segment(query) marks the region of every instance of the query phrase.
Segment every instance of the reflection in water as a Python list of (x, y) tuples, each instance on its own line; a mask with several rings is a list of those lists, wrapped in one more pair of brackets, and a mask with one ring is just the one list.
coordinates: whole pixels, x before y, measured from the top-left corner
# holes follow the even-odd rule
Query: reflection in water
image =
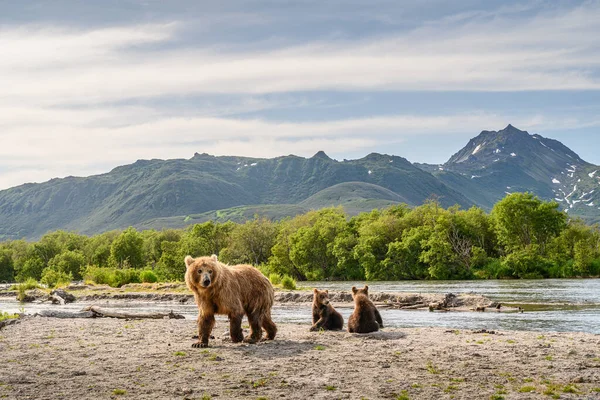
[[(414, 310), (400, 310), (380, 309), (385, 326), (394, 327), (422, 327), (433, 326), (454, 329), (526, 330), (543, 331), (580, 331), (600, 334), (600, 280), (519, 280), (517, 281), (469, 281), (369, 282), (370, 292), (457, 293), (472, 292), (485, 295), (493, 300), (508, 304), (521, 304), (526, 309), (526, 313), (468, 312), (433, 312)], [(182, 305), (178, 303), (97, 302), (103, 307), (127, 308), (133, 311), (146, 312), (167, 312), (171, 310), (192, 319), (197, 318), (197, 307), (193, 304)], [(276, 322), (291, 322), (309, 325), (311, 321), (311, 303), (291, 304), (275, 305), (273, 309), (273, 317)], [(310, 287), (334, 290), (349, 290), (353, 285), (362, 286), (365, 282), (313, 282)], [(0, 298), (0, 311), (19, 312), (20, 304), (14, 300)], [(46, 309), (60, 307), (49, 304), (25, 304), (25, 313), (30, 314)], [(60, 310), (71, 311), (78, 311), (91, 303), (77, 303), (62, 306)], [(353, 309), (349, 306), (338, 308), (346, 321)]]

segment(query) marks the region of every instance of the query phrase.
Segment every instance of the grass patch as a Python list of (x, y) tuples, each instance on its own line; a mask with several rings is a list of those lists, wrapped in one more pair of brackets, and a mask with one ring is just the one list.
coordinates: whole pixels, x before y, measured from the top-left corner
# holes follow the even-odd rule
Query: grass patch
[(17, 314), (11, 314), (4, 312), (0, 311), (0, 322), (6, 320), (19, 318), (19, 315)]
[(253, 382), (252, 383), (253, 388), (257, 388), (266, 386), (266, 385), (268, 382), (269, 381), (265, 378), (261, 378)]
[(188, 355), (185, 352), (181, 351), (177, 351), (173, 353), (174, 356), (178, 356), (182, 357)]
[(537, 389), (533, 386), (532, 386), (526, 385), (528, 386), (523, 386), (517, 391), (521, 393), (526, 393), (535, 392), (536, 390)]
[(404, 390), (403, 390), (400, 395), (399, 394), (396, 398), (396, 400), (410, 400), (409, 396), (408, 395), (408, 391)]
[(282, 279), (281, 280), (281, 284), (284, 289), (291, 290), (296, 290), (297, 287), (296, 282), (292, 277), (288, 275), (284, 275)]
[(550, 361), (554, 360), (552, 359), (554, 358), (550, 355), (549, 355), (545, 357), (545, 360)]
[(277, 285), (281, 284), (282, 277), (278, 274), (276, 273), (272, 273), (270, 274), (269, 274), (268, 278), (273, 285)]
[(459, 389), (458, 386), (454, 385), (449, 385), (444, 389), (444, 393), (451, 393)]
[(574, 385), (570, 384), (568, 384), (564, 386), (562, 390), (565, 393), (579, 393), (579, 392), (578, 388)]
[(432, 374), (439, 374), (440, 372), (440, 370), (430, 361), (429, 360), (426, 366), (427, 371)]
[(326, 349), (325, 346), (319, 345), (318, 345), (314, 347), (314, 350), (322, 351)]
[(337, 390), (337, 387), (336, 387), (332, 385), (326, 385), (325, 388), (328, 391), (333, 391)]
[(505, 397), (499, 394), (494, 394), (490, 396), (490, 400), (505, 400)]
[(121, 395), (125, 395), (127, 393), (126, 390), (122, 389), (114, 389), (112, 393), (114, 395), (120, 396)]

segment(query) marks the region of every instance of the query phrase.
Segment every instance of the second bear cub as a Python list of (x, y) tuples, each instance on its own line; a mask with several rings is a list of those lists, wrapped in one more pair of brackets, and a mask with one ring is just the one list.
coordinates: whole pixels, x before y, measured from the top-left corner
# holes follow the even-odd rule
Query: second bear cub
[(357, 289), (356, 287), (352, 287), (352, 294), (355, 304), (355, 308), (348, 321), (348, 332), (355, 333), (366, 333), (378, 331), (383, 325), (382, 319), (380, 314), (375, 306), (368, 296), (368, 287), (367, 285), (362, 289)]
[(329, 299), (328, 290), (320, 291), (315, 288), (313, 292), (313, 305), (312, 309), (313, 319), (313, 324), (310, 329), (310, 331), (316, 331), (320, 329), (331, 330), (339, 330), (343, 329), (343, 318), (340, 313), (336, 311), (330, 303)]

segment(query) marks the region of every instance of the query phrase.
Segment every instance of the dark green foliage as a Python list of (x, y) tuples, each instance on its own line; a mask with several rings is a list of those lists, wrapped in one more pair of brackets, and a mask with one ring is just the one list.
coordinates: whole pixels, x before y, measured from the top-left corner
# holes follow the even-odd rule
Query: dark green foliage
[(126, 266), (134, 268), (140, 268), (144, 266), (143, 248), (144, 240), (140, 233), (135, 230), (134, 228), (130, 227), (120, 234), (112, 243), (110, 253), (111, 258), (120, 269)]
[(490, 215), (475, 207), (465, 210), (456, 207), (444, 208), (434, 199), (412, 209), (405, 205), (397, 205), (349, 217), (341, 207), (312, 211), (277, 222), (258, 216), (241, 224), (208, 222), (192, 225), (184, 230), (146, 231), (139, 232), (132, 227), (122, 232), (113, 231), (90, 237), (60, 231), (45, 235), (39, 242), (31, 243), (20, 240), (0, 244), (0, 272), (2, 279), (23, 281), (30, 278), (54, 285), (73, 279), (83, 279), (117, 287), (129, 283), (183, 280), (185, 271), (184, 257), (217, 254), (220, 260), (229, 264), (246, 263), (257, 266), (267, 277), (293, 288), (294, 280), (357, 280), (555, 278), (596, 276), (600, 274), (600, 231), (598, 226), (589, 226), (578, 220), (568, 220), (554, 202), (545, 202), (528, 193), (514, 193), (498, 202)]
[(43, 270), (41, 279), (41, 283), (46, 284), (48, 287), (53, 288), (59, 285), (66, 284), (70, 283), (73, 279), (72, 273), (67, 273), (63, 271), (50, 267)]
[[(254, 159), (242, 157), (216, 157), (205, 154), (197, 154), (189, 160), (142, 160), (133, 164), (119, 167), (105, 174), (82, 178), (71, 177), (53, 180), (39, 184), (28, 184), (0, 191), (0, 239), (38, 238), (46, 232), (59, 229), (72, 230), (90, 234), (133, 226), (145, 228), (182, 227), (189, 224), (207, 222), (202, 217), (195, 221), (193, 216), (210, 212), (209, 219), (224, 222), (224, 218), (242, 222), (261, 210), (255, 209), (246, 214), (245, 205), (273, 206), (269, 211), (280, 219), (316, 208), (345, 204), (349, 210), (365, 210), (401, 202), (415, 205), (420, 204), (433, 193), (441, 197), (445, 206), (456, 204), (467, 206), (472, 204), (469, 200), (401, 157), (372, 154), (362, 159), (344, 162), (334, 161), (322, 153), (310, 158), (291, 156), (268, 159)], [(324, 190), (318, 197), (310, 198)]]
[(99, 284), (106, 284), (112, 287), (120, 287), (126, 284), (133, 283), (140, 283), (141, 281), (140, 275), (142, 271), (130, 268), (126, 269), (121, 269), (104, 267), (88, 266), (83, 272), (83, 276), (86, 281), (90, 281)]
[(156, 274), (153, 271), (149, 270), (144, 270), (139, 273), (139, 277), (141, 282), (146, 283), (153, 283), (158, 282), (158, 278)]
[(0, 248), (0, 282), (13, 282), (15, 273), (14, 268), (14, 262), (12, 256), (12, 252), (8, 249)]

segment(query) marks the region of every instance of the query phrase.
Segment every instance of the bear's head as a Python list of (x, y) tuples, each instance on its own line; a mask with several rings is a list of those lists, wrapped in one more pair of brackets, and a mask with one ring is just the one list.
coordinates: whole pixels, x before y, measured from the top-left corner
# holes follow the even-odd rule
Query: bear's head
[(366, 285), (361, 289), (357, 289), (357, 288), (353, 286), (352, 289), (352, 295), (354, 299), (357, 295), (364, 295), (368, 297), (368, 286)]
[(323, 305), (328, 305), (330, 301), (329, 300), (328, 290), (323, 291), (319, 291), (316, 287), (313, 291), (313, 300), (316, 304)]
[(186, 272), (186, 281), (193, 283), (195, 287), (207, 288), (214, 283), (217, 277), (219, 268), (218, 260), (216, 254), (209, 257), (202, 257), (194, 258), (190, 256), (185, 256)]

